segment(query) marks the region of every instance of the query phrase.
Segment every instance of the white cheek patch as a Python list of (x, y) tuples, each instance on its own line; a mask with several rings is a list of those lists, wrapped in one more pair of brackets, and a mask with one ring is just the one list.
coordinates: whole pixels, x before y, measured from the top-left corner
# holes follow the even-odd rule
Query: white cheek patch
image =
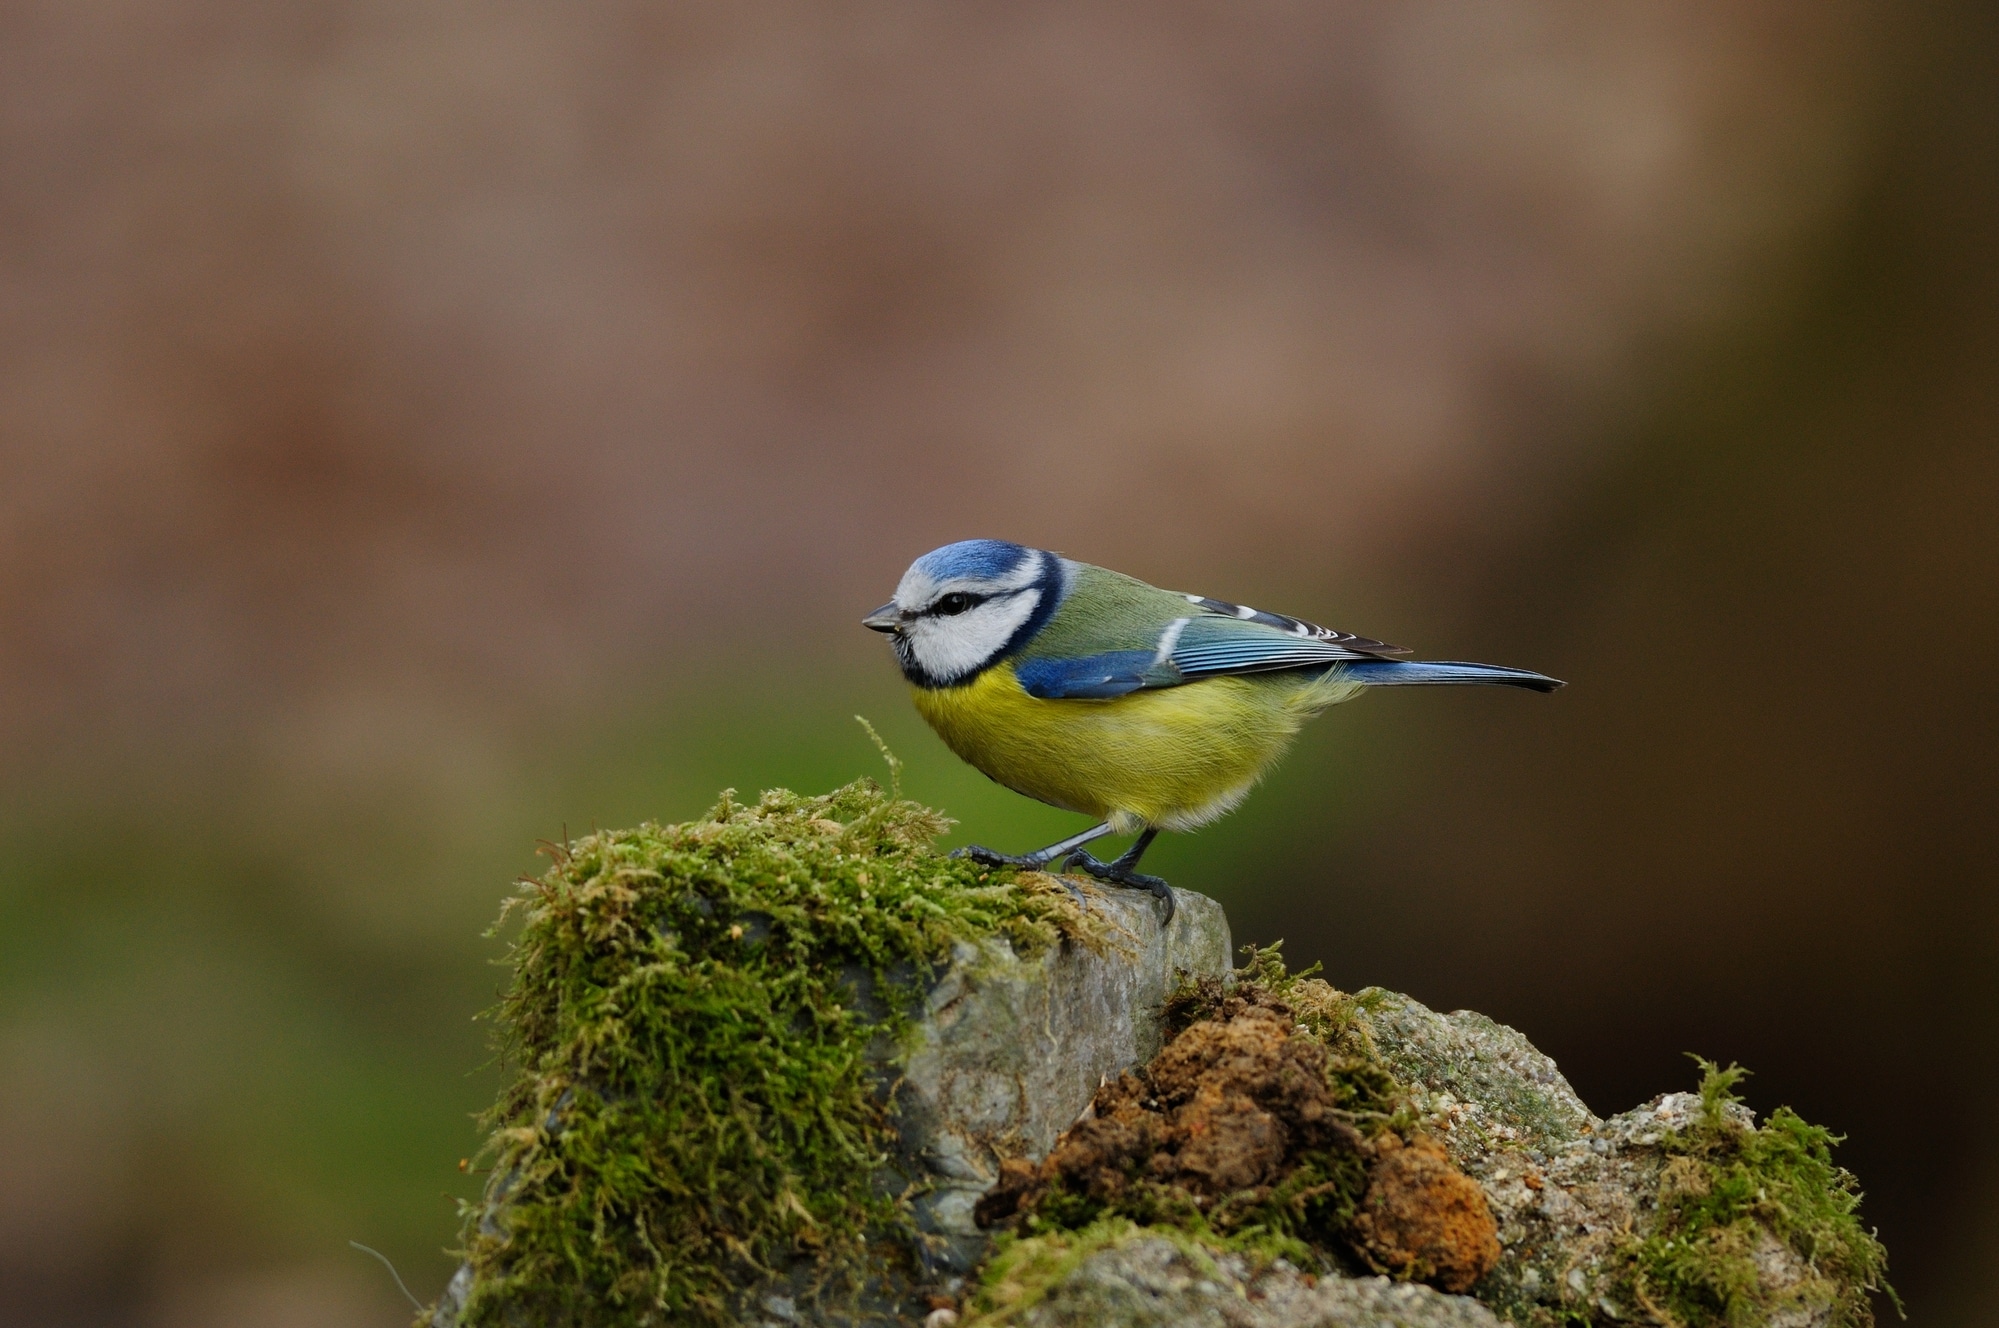
[(1034, 584), (1042, 575), (1041, 558), (1037, 556), (1030, 556), (1022, 559), (1018, 565), (1008, 574), (994, 583), (1000, 591), (1008, 592), (1023, 590)]
[(903, 628), (912, 658), (925, 676), (947, 683), (975, 672), (995, 657), (1033, 614), (1040, 600), (1041, 590), (1033, 589), (989, 601), (955, 616), (917, 618)]
[(913, 565), (904, 574), (893, 596), (893, 603), (906, 610), (915, 610), (926, 606), (938, 596), (938, 584), (928, 573)]

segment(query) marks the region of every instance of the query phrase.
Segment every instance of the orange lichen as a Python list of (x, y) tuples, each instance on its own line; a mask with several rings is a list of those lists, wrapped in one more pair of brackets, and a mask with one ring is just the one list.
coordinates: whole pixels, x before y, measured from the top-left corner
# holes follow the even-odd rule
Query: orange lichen
[(1368, 1188), (1352, 1222), (1350, 1237), (1357, 1250), (1381, 1271), (1405, 1278), (1424, 1281), (1450, 1292), (1465, 1293), (1496, 1265), (1501, 1254), (1495, 1223), (1481, 1187), (1456, 1167), (1438, 1144), (1421, 1136), (1405, 1144), (1391, 1132), (1374, 1141)]

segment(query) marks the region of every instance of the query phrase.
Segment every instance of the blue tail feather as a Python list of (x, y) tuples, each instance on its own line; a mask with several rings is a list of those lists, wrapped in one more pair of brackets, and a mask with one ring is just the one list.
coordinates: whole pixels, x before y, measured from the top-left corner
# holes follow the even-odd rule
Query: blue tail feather
[(1428, 662), (1371, 659), (1341, 664), (1341, 673), (1355, 681), (1371, 686), (1492, 684), (1521, 687), (1542, 692), (1551, 692), (1565, 685), (1562, 681), (1532, 671), (1478, 663), (1442, 661)]

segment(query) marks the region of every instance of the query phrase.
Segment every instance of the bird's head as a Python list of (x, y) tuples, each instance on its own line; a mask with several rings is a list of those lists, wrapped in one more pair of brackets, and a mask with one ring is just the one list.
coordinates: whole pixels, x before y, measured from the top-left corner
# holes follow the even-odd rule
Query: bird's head
[(922, 556), (904, 573), (892, 600), (863, 619), (864, 626), (889, 634), (906, 677), (920, 686), (943, 687), (966, 681), (1020, 646), (1046, 622), (1062, 595), (1062, 564), (1056, 555), (1005, 541), (981, 539), (952, 543)]

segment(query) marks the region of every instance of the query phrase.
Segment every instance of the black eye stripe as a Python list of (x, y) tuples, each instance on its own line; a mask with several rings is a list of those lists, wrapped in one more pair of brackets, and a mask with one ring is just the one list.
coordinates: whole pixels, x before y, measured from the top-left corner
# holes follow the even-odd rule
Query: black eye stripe
[(952, 616), (960, 614), (985, 601), (985, 597), (965, 592), (952, 592), (939, 598), (927, 612), (934, 616)]

